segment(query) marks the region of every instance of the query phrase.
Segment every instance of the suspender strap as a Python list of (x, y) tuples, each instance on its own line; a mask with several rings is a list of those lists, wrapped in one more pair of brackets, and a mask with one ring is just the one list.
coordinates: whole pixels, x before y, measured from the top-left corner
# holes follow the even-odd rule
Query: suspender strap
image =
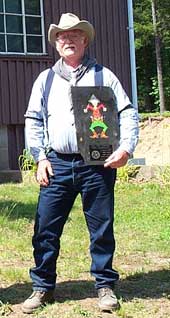
[(49, 95), (51, 87), (55, 72), (54, 72), (52, 68), (50, 68), (50, 69), (47, 76), (45, 86), (44, 92), (44, 96), (46, 107), (47, 107)]
[[(53, 69), (51, 67), (48, 73), (45, 84), (44, 92), (43, 96), (44, 98), (44, 102), (42, 106), (43, 116), (45, 120), (46, 117), (46, 124), (47, 122), (47, 115), (48, 101), (49, 95), (53, 80), (55, 73)], [(95, 72), (94, 76), (95, 86), (103, 86), (103, 66), (99, 64), (96, 64), (95, 67)]]
[(95, 80), (94, 78), (95, 82), (95, 86), (103, 86), (103, 69), (102, 65), (98, 64), (96, 64), (95, 67)]
[(48, 139), (49, 141), (48, 132), (48, 100), (51, 87), (55, 72), (51, 69), (53, 68), (50, 68), (49, 72), (48, 72), (45, 84), (44, 92), (43, 96), (42, 111), (44, 127), (45, 140), (46, 148), (47, 153), (48, 151)]
[[(44, 94), (44, 98), (46, 107), (47, 107), (49, 95), (51, 87), (55, 73), (51, 67), (48, 73), (45, 85)], [(96, 63), (95, 68), (95, 86), (103, 86), (103, 69), (102, 65)]]

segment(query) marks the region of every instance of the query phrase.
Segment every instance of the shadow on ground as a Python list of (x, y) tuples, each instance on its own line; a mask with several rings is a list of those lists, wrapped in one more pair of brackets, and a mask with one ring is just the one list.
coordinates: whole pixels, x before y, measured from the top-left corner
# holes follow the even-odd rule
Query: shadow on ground
[(10, 220), (17, 220), (22, 218), (26, 218), (31, 221), (34, 220), (35, 213), (36, 209), (36, 204), (34, 203), (25, 204), (17, 201), (11, 200), (4, 200), (6, 201), (0, 200), (0, 212), (2, 217), (7, 218)]
[[(96, 293), (94, 289), (94, 282), (92, 281), (80, 280), (69, 280), (71, 281), (62, 282), (57, 284), (55, 293), (55, 297), (58, 302), (64, 302), (68, 300), (78, 300), (85, 299), (89, 297), (91, 298), (96, 297)], [(29, 296), (32, 291), (32, 284), (30, 283), (23, 283), (21, 284), (17, 283), (19, 284), (10, 285), (9, 287), (5, 288), (0, 288), (0, 300), (4, 303), (17, 304), (22, 302)]]
[[(128, 301), (134, 298), (142, 298), (144, 299), (149, 298), (158, 299), (162, 297), (170, 297), (170, 270), (160, 270), (158, 271), (151, 271), (147, 273), (141, 273), (132, 275), (127, 277), (119, 282), (116, 288), (116, 291), (119, 297), (121, 297), (124, 301)], [(57, 301), (62, 303), (69, 300), (80, 300), (88, 298), (93, 298), (97, 296), (96, 292), (94, 288), (94, 281), (80, 280), (71, 280), (64, 282), (58, 283), (56, 289), (55, 297)], [(21, 303), (30, 295), (32, 286), (31, 283), (24, 283), (20, 284), (15, 284), (10, 286), (6, 288), (0, 288), (0, 300), (4, 303), (16, 304)]]
[(162, 297), (166, 297), (170, 298), (170, 270), (162, 269), (163, 270), (154, 271), (150, 271), (147, 273), (137, 273), (133, 275), (128, 276), (124, 279), (119, 282), (117, 290), (121, 297), (125, 300), (130, 300), (134, 298), (142, 298), (144, 299), (149, 298), (158, 299)]

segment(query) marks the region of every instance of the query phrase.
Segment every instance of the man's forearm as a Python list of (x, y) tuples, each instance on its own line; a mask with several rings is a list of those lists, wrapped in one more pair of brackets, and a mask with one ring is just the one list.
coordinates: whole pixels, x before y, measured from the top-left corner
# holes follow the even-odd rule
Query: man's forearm
[(119, 114), (120, 134), (120, 144), (119, 148), (125, 151), (130, 154), (132, 154), (134, 151), (138, 141), (139, 135), (138, 118), (138, 114), (136, 109), (132, 108), (127, 108), (129, 109), (126, 109)]
[(25, 124), (26, 134), (26, 140), (27, 146), (35, 161), (37, 162), (41, 160), (46, 159), (45, 148), (45, 144), (44, 139), (45, 141), (44, 129), (43, 122), (30, 118), (26, 118)]

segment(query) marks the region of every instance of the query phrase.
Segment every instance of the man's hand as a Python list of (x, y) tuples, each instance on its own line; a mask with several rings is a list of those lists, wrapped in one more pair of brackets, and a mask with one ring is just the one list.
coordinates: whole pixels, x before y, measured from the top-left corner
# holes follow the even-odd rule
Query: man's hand
[(119, 150), (119, 149), (117, 150), (110, 155), (105, 161), (104, 167), (119, 168), (125, 165), (127, 162), (129, 158), (129, 153), (123, 150)]
[(49, 182), (49, 176), (53, 176), (54, 175), (52, 170), (51, 163), (46, 159), (44, 160), (42, 160), (38, 162), (37, 171), (37, 176), (36, 174), (37, 182), (42, 186), (48, 186)]

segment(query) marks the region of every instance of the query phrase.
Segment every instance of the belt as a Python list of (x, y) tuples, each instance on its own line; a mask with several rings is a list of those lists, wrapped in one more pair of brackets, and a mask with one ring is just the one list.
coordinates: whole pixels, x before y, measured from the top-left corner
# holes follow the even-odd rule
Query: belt
[(73, 161), (71, 160), (78, 161), (83, 160), (83, 158), (81, 154), (79, 153), (60, 153), (56, 151), (53, 151), (56, 153), (57, 157), (66, 161)]

